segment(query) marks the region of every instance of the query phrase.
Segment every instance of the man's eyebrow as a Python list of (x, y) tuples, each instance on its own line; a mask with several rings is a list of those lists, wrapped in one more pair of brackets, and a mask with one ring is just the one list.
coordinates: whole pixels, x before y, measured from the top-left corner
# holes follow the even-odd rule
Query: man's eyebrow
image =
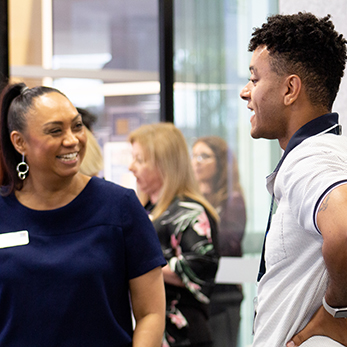
[(254, 66), (250, 66), (249, 69), (250, 72), (252, 73), (256, 72), (256, 68)]

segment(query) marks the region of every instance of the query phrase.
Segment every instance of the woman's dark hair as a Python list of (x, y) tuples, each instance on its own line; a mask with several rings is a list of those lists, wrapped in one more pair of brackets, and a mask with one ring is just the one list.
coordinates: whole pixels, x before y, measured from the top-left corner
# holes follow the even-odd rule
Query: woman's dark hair
[(193, 146), (198, 143), (204, 143), (213, 151), (216, 161), (216, 174), (213, 178), (212, 186), (213, 196), (209, 200), (212, 205), (216, 208), (220, 206), (223, 201), (227, 200), (233, 191), (243, 192), (242, 191), (239, 181), (239, 175), (237, 162), (235, 157), (229, 149), (225, 140), (217, 136), (207, 136), (205, 137), (201, 137), (196, 140)]
[(253, 33), (249, 46), (249, 51), (253, 52), (258, 46), (265, 45), (269, 53), (271, 66), (273, 70), (280, 75), (287, 74), (295, 74), (300, 77), (306, 90), (308, 97), (313, 105), (321, 105), (331, 110), (338, 91), (340, 83), (344, 73), (346, 58), (346, 39), (335, 31), (333, 23), (330, 19), (330, 15), (320, 19), (315, 16), (311, 13), (300, 13), (292, 15), (275, 15), (269, 17), (267, 23), (264, 23), (261, 28), (256, 28)]
[(10, 136), (11, 132), (15, 130), (23, 133), (26, 128), (27, 115), (33, 104), (34, 99), (42, 95), (55, 92), (65, 95), (56, 89), (48, 87), (40, 86), (29, 89), (24, 83), (17, 83), (5, 87), (1, 94), (0, 101), (0, 190), (0, 194), (4, 196), (9, 194), (16, 190), (21, 190), (24, 182), (18, 178), (16, 167), (22, 159), (21, 154), (17, 152), (12, 143)]
[(97, 118), (98, 120), (97, 116), (92, 113), (86, 109), (78, 107), (76, 107), (76, 108), (78, 112), (82, 117), (82, 121), (85, 126), (86, 126), (88, 130), (93, 131), (93, 126), (95, 122), (96, 124)]

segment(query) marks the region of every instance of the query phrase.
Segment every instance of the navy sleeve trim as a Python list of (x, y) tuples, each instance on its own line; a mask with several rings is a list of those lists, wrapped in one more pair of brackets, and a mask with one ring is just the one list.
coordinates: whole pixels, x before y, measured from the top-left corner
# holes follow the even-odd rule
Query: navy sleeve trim
[(343, 180), (336, 182), (327, 188), (320, 197), (317, 201), (317, 202), (314, 209), (313, 218), (313, 222), (315, 227), (317, 231), (321, 234), (321, 233), (316, 222), (316, 217), (318, 208), (320, 205), (325, 196), (329, 193), (328, 192), (332, 190), (336, 187), (345, 183), (347, 183), (347, 179)]

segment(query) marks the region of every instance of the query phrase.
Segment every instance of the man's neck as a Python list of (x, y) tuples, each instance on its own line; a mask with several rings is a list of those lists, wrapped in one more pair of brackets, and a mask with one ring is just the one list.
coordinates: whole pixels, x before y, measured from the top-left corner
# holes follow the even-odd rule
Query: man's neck
[(332, 112), (325, 107), (319, 106), (313, 107), (315, 106), (310, 105), (310, 107), (306, 107), (301, 109), (294, 110), (293, 114), (289, 115), (289, 120), (287, 125), (287, 129), (286, 136), (278, 139), (281, 149), (285, 150), (290, 140), (296, 132), (306, 124), (315, 119), (323, 115)]

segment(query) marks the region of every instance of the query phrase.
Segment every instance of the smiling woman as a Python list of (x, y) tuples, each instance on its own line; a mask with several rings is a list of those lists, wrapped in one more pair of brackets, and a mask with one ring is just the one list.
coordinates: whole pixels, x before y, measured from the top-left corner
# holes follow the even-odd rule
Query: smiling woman
[[(52, 92), (38, 96), (33, 101), (32, 106), (27, 113), (27, 117), (28, 121), (24, 129), (16, 130), (13, 125), (10, 129), (10, 137), (16, 151), (25, 156), (30, 169), (30, 174), (23, 189), (17, 195), (20, 201), (25, 196), (25, 192), (32, 190), (32, 185), (37, 187), (42, 184), (54, 186), (60, 182), (61, 178), (65, 178), (73, 181), (77, 190), (82, 188), (88, 179), (82, 176), (76, 175), (83, 159), (87, 140), (83, 125), (81, 116), (76, 109), (66, 97), (58, 92), (52, 91)], [(63, 199), (60, 203), (64, 204), (69, 201)], [(9, 114), (14, 116), (14, 112)]]
[[(0, 264), (6, 264), (0, 272), (0, 322), (6, 322), (6, 327), (0, 323), (0, 346), (82, 346), (159, 347), (164, 329), (165, 317), (165, 305), (162, 267), (166, 264), (157, 235), (147, 215), (133, 191), (96, 177), (91, 178), (78, 172), (84, 156), (87, 140), (81, 116), (66, 96), (56, 89), (45, 87), (28, 88), (23, 84), (10, 85), (3, 91), (1, 100), (0, 181)], [(136, 329), (132, 328), (131, 307), (136, 321)]]

